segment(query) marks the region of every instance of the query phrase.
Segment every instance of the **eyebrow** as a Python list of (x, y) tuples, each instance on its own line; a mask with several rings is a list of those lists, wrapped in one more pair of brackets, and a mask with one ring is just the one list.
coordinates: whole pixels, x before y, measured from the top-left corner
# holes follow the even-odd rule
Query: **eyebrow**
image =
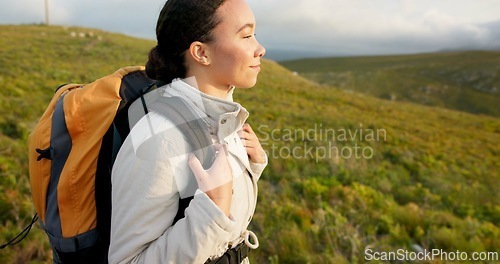
[(248, 23), (246, 24), (237, 31), (238, 34), (240, 32), (247, 28), (254, 28), (255, 25), (252, 23)]

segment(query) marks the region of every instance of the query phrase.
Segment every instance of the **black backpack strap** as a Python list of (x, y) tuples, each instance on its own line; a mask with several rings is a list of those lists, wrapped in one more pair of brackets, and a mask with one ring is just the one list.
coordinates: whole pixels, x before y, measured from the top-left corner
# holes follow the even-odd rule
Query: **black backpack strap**
[[(195, 113), (190, 108), (185, 100), (179, 97), (164, 97), (162, 96), (153, 102), (149, 107), (152, 110), (169, 118), (180, 130), (190, 144), (191, 150), (202, 163), (204, 168), (208, 168), (212, 165), (214, 156), (214, 151), (212, 147), (213, 143), (208, 134), (208, 127), (204, 121), (200, 118), (196, 118)], [(184, 212), (193, 198), (193, 196), (179, 199), (179, 207), (176, 215), (173, 224), (184, 217)]]
[(135, 100), (151, 90), (156, 88), (154, 80), (149, 79), (146, 75), (144, 71), (136, 71), (125, 75), (122, 79), (120, 90), (120, 96), (122, 99), (118, 108), (117, 113), (113, 122), (104, 136), (98, 158), (95, 182), (95, 195), (97, 215), (97, 229), (99, 233), (99, 243), (102, 247), (103, 251), (104, 261), (99, 263), (107, 263), (107, 257), (110, 241), (111, 219), (111, 173), (113, 165), (119, 150), (125, 139), (130, 131), (128, 119), (128, 110), (130, 106)]
[(130, 131), (130, 127), (128, 115), (129, 115), (129, 108), (135, 100), (136, 101), (139, 97), (142, 102), (143, 106), (145, 105), (144, 97), (143, 96), (147, 93), (157, 88), (156, 82), (153, 80), (148, 78), (144, 71), (137, 71), (128, 74), (123, 77), (120, 89), (120, 96), (122, 99), (115, 118), (114, 123), (118, 132), (123, 141), (127, 137)]
[(176, 222), (185, 217), (185, 211), (189, 205), (194, 196), (188, 196), (190, 197), (183, 198), (179, 198), (178, 210), (175, 217), (174, 216), (174, 220), (172, 224), (173, 226)]
[(9, 246), (15, 245), (21, 242), (29, 233), (32, 227), (36, 222), (39, 218), (37, 213), (35, 213), (30, 223), (27, 227), (25, 227), (23, 231), (19, 233), (16, 237), (7, 242), (7, 243), (0, 245), (0, 249), (3, 249)]
[(190, 108), (185, 100), (179, 97), (164, 97), (162, 96), (153, 102), (149, 107), (151, 109), (169, 118), (181, 131), (186, 137), (190, 145), (192, 153), (193, 152), (201, 149), (201, 156), (197, 156), (205, 169), (209, 168), (213, 162), (213, 149), (209, 146), (213, 145), (212, 141), (208, 135), (208, 126), (202, 118), (197, 118), (195, 113)]

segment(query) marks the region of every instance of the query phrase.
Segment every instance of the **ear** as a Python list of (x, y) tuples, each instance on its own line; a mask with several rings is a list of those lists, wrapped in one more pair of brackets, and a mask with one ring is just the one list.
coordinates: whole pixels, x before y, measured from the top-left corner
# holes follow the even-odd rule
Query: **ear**
[(210, 65), (210, 57), (209, 55), (208, 46), (204, 43), (197, 41), (194, 42), (190, 44), (189, 53), (194, 60), (195, 61), (201, 64), (206, 66)]

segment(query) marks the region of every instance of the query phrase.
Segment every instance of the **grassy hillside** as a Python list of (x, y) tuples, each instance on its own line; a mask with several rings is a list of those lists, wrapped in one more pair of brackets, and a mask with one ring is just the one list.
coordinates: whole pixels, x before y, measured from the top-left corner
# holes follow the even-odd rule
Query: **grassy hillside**
[(386, 99), (415, 102), (420, 104), (443, 107), (479, 114), (485, 114), (500, 117), (500, 109), (498, 105), (500, 101), (500, 51), (472, 51), (464, 52), (436, 53), (413, 55), (333, 58), (309, 59), (282, 62), (281, 64), (305, 77), (322, 84), (333, 86), (341, 89), (360, 92)]
[[(500, 245), (500, 192), (499, 188), (500, 120), (493, 117), (479, 116), (438, 108), (384, 100), (316, 84), (300, 77), (271, 61), (265, 61), (258, 85), (249, 90), (238, 90), (235, 96), (251, 113), (250, 122), (270, 154), (270, 162), (259, 184), (259, 202), (251, 229), (259, 236), (261, 247), (252, 253), (252, 263), (364, 263), (366, 246), (378, 251), (415, 250), (416, 246), (426, 249), (441, 249), (447, 252), (499, 251)], [(89, 82), (124, 65), (143, 64), (153, 42), (95, 30), (37, 26), (0, 26), (0, 175), (0, 242), (17, 234), (30, 219), (33, 209), (30, 198), (27, 172), (26, 137), (58, 85), (67, 82)], [(38, 226), (20, 245), (1, 251), (0, 263), (50, 263), (48, 243)], [(72, 32), (85, 32), (87, 37), (72, 37)]]

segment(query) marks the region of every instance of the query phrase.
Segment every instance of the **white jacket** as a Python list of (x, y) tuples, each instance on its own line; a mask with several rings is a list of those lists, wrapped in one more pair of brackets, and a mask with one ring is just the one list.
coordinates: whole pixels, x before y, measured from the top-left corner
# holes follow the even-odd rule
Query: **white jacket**
[[(228, 159), (233, 175), (233, 198), (231, 208), (232, 219), (228, 218), (212, 201), (206, 194), (198, 190), (185, 213), (185, 217), (172, 226), (173, 220), (177, 212), (180, 195), (184, 197), (192, 195), (189, 190), (191, 171), (187, 164), (188, 153), (182, 153), (188, 144), (183, 139), (181, 133), (171, 121), (159, 114), (151, 112), (134, 126), (119, 152), (112, 171), (112, 205), (111, 242), (109, 252), (109, 263), (204, 263), (207, 259), (221, 256), (231, 245), (235, 246), (249, 236), (247, 229), (254, 212), (257, 199), (257, 182), (267, 163), (257, 164), (250, 162), (244, 147), (237, 133), (245, 122), (249, 114), (241, 105), (232, 101), (232, 89), (225, 100), (204, 94), (178, 78), (171, 84), (157, 90), (164, 91), (164, 96), (177, 96), (183, 98), (197, 114), (207, 122), (213, 141), (225, 144), (229, 153)], [(160, 135), (154, 149), (156, 153), (150, 153), (145, 157), (137, 155), (139, 146), (153, 135)], [(249, 263), (247, 258), (242, 263)]]

